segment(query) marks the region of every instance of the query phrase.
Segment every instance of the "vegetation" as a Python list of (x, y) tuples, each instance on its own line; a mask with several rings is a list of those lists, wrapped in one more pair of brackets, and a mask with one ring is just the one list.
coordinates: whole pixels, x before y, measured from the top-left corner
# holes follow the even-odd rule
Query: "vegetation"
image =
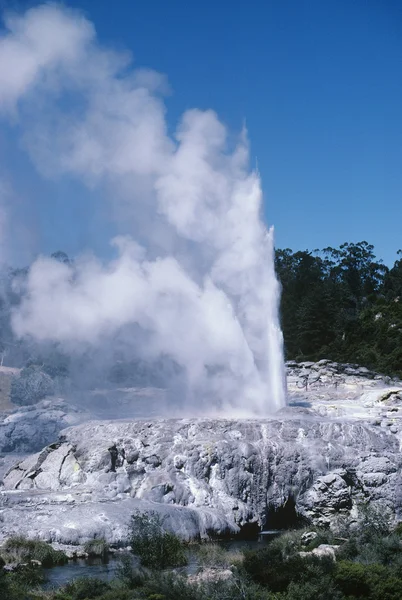
[(1, 557), (5, 563), (26, 563), (30, 561), (38, 561), (44, 567), (50, 567), (65, 564), (68, 559), (64, 552), (53, 549), (51, 545), (39, 540), (31, 540), (18, 536), (9, 538), (1, 548)]
[(109, 552), (109, 546), (107, 542), (102, 538), (90, 540), (84, 544), (84, 550), (89, 557), (95, 557), (106, 558)]
[(13, 403), (19, 405), (25, 405), (34, 404), (48, 395), (51, 395), (54, 391), (54, 385), (50, 376), (45, 373), (37, 366), (32, 366), (22, 369), (20, 376), (13, 378), (11, 385), (10, 398)]
[(202, 543), (197, 550), (197, 562), (200, 566), (208, 568), (208, 567), (217, 568), (228, 568), (235, 565), (241, 565), (244, 557), (242, 553), (237, 551), (229, 551), (217, 543)]
[(156, 569), (156, 568), (163, 569), (167, 567), (172, 567), (183, 566), (188, 562), (182, 541), (175, 535), (163, 529), (163, 522), (157, 513), (145, 514), (137, 512), (132, 517), (130, 528), (130, 543), (133, 553), (139, 557), (142, 565), (146, 567)]
[(321, 251), (293, 251), (289, 249), (276, 250), (276, 270), (282, 285), (281, 313), (287, 360), (315, 360), (326, 358), (336, 361), (355, 363), (386, 374), (402, 376), (402, 251), (398, 251), (398, 258), (392, 268), (387, 267), (375, 257), (373, 246), (364, 241), (356, 243), (346, 243), (337, 248), (327, 248)]
[[(367, 508), (354, 530), (344, 526), (342, 532), (343, 537), (337, 537), (329, 531), (311, 528), (288, 532), (257, 549), (244, 551), (242, 559), (233, 561), (233, 554), (216, 544), (201, 545), (195, 549), (201, 571), (198, 576), (188, 576), (171, 569), (166, 570), (164, 560), (156, 553), (159, 563), (152, 569), (138, 567), (132, 555), (123, 555), (116, 578), (109, 582), (93, 578), (79, 578), (56, 590), (44, 592), (40, 585), (43, 578), (38, 566), (29, 564), (13, 572), (6, 572), (0, 568), (0, 600), (163, 600), (312, 600), (400, 600), (402, 596), (402, 542), (400, 528), (390, 531), (386, 518)], [(143, 543), (146, 536), (152, 547), (165, 542), (161, 534), (162, 522), (151, 517), (149, 529), (140, 513), (134, 516), (133, 525), (138, 539), (142, 535)], [(337, 545), (336, 559), (311, 553), (311, 549), (322, 543)], [(14, 540), (10, 547), (21, 548), (23, 544)], [(226, 573), (231, 572), (229, 577), (219, 576)], [(33, 552), (22, 556), (33, 556)]]

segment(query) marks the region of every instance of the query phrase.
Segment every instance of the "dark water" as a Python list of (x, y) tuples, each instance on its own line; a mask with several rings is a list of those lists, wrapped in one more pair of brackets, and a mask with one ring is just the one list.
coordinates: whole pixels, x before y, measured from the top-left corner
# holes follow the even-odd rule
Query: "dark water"
[(93, 577), (108, 581), (112, 580), (115, 576), (119, 565), (119, 560), (113, 557), (106, 561), (99, 559), (78, 559), (73, 561), (69, 561), (66, 565), (45, 569), (44, 572), (46, 579), (46, 583), (43, 587), (46, 589), (62, 586), (75, 579), (83, 577)]
[[(62, 586), (75, 579), (82, 577), (93, 577), (101, 579), (105, 581), (111, 581), (117, 574), (120, 562), (118, 556), (111, 556), (106, 562), (101, 559), (78, 559), (74, 561), (69, 561), (66, 565), (44, 570), (47, 581), (44, 587), (46, 589)], [(217, 543), (228, 551), (242, 551), (248, 548), (255, 549), (259, 548), (281, 532), (273, 531), (264, 532), (257, 540), (248, 541), (240, 540), (231, 540)], [(188, 574), (192, 574), (196, 572), (199, 566), (197, 561), (196, 554), (189, 551), (189, 563), (182, 571)]]

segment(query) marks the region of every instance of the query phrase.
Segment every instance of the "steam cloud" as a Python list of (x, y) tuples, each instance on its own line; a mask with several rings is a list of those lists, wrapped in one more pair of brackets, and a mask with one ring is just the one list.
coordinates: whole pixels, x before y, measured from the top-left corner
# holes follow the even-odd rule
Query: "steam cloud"
[(141, 343), (147, 356), (170, 355), (186, 372), (189, 402), (198, 398), (218, 400), (223, 409), (265, 414), (284, 406), (282, 339), (278, 321), (279, 290), (273, 267), (273, 240), (260, 218), (262, 195), (258, 173), (249, 170), (247, 134), (243, 131), (235, 145), (231, 145), (227, 130), (212, 111), (189, 110), (184, 113), (173, 137), (168, 135), (162, 96), (168, 87), (164, 77), (152, 71), (132, 68), (130, 57), (99, 46), (93, 25), (80, 14), (54, 5), (44, 5), (5, 20), (7, 31), (0, 40), (0, 117), (17, 124), (26, 150), (42, 177), (74, 176), (109, 200), (116, 214), (132, 232), (112, 239), (118, 257), (106, 263), (92, 257), (80, 257), (70, 266), (42, 256), (31, 266), (23, 302), (12, 318), (16, 334), (78, 347), (82, 344), (99, 344), (126, 326), (135, 324), (142, 330)]

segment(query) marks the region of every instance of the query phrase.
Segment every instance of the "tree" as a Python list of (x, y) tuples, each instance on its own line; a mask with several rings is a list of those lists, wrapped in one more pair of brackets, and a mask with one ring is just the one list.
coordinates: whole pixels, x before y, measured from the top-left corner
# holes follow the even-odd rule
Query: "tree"
[(322, 250), (292, 252), (290, 248), (276, 251), (276, 272), (282, 284), (281, 317), (287, 359), (316, 360), (323, 357), (342, 362), (358, 363), (378, 371), (402, 376), (402, 257), (402, 251), (398, 251), (398, 258), (391, 270), (376, 259), (373, 246), (363, 241), (355, 243), (344, 243), (338, 248), (328, 247)]
[(22, 405), (28, 405), (35, 404), (46, 396), (54, 393), (54, 384), (50, 376), (45, 373), (37, 366), (29, 366), (21, 371), (20, 376), (13, 379), (11, 386), (10, 400), (15, 404)]

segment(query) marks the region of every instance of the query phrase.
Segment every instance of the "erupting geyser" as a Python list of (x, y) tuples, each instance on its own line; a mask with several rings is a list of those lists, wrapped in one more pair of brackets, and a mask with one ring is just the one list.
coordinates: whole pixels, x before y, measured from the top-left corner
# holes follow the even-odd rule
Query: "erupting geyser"
[(164, 77), (148, 70), (133, 70), (126, 56), (99, 46), (93, 26), (80, 14), (47, 4), (6, 20), (7, 33), (0, 39), (0, 114), (15, 126), (14, 144), (21, 138), (40, 179), (59, 178), (61, 186), (72, 177), (112, 206), (116, 230), (112, 243), (118, 255), (106, 261), (84, 254), (69, 265), (41, 256), (30, 268), (23, 301), (14, 314), (13, 326), (18, 337), (30, 336), (43, 342), (56, 341), (75, 354), (92, 345), (109, 347), (124, 335), (124, 352), (147, 359), (168, 355), (179, 367), (188, 410), (234, 414), (268, 414), (285, 406), (285, 384), (282, 341), (278, 315), (279, 287), (274, 270), (273, 232), (267, 230), (261, 219), (262, 196), (259, 175), (250, 169), (246, 132), (242, 132), (236, 144), (232, 144), (225, 128), (213, 111), (188, 110), (182, 116), (173, 137), (168, 134), (162, 95), (167, 86)]

